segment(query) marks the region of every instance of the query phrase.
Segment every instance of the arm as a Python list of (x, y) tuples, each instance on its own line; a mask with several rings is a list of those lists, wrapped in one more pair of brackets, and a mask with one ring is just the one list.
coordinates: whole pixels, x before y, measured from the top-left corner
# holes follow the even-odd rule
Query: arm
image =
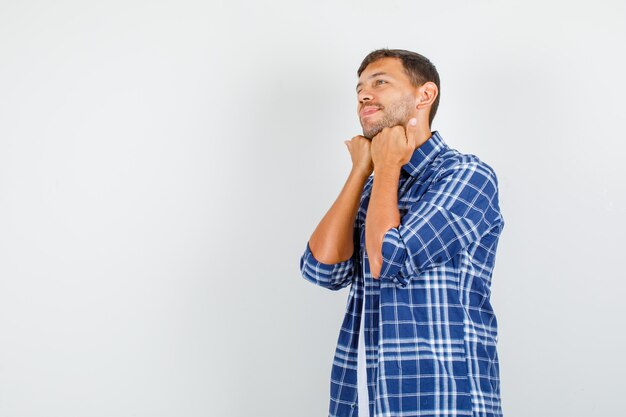
[(315, 229), (309, 240), (309, 246), (316, 259), (327, 264), (332, 264), (346, 260), (352, 256), (354, 248), (353, 230), (362, 190), (369, 176), (365, 171), (360, 171), (353, 168), (350, 173), (346, 182), (336, 200)]
[(370, 271), (375, 279), (379, 278), (383, 260), (381, 250), (383, 243), (383, 237), (387, 231), (392, 227), (397, 227), (400, 223), (400, 216), (398, 208), (397, 193), (401, 166), (381, 166), (380, 168), (375, 166), (374, 173), (374, 177), (367, 214), (365, 231), (366, 233), (366, 248), (368, 255), (370, 267)]
[[(344, 261), (333, 263), (322, 263), (313, 256), (308, 242), (304, 252), (300, 260), (300, 268), (302, 276), (308, 281), (316, 285), (332, 290), (338, 290), (350, 284), (354, 276), (355, 258), (354, 254), (349, 258)], [(358, 232), (355, 226), (354, 236), (356, 240), (358, 237)]]
[(483, 236), (495, 227), (503, 227), (504, 223), (498, 206), (497, 179), (492, 169), (487, 165), (471, 157), (467, 157), (446, 168), (429, 189), (410, 209), (397, 227), (392, 227), (385, 233), (381, 250), (382, 262), (380, 272), (380, 279), (390, 279), (399, 287), (405, 288), (411, 279), (427, 269), (443, 264)]
[(400, 223), (397, 196), (400, 172), (403, 165), (409, 161), (415, 149), (416, 143), (417, 120), (413, 118), (409, 122), (406, 128), (402, 126), (386, 127), (373, 138), (371, 151), (374, 168), (374, 176), (371, 195), (367, 211), (365, 229), (366, 249), (368, 256), (371, 274), (375, 279), (379, 278), (383, 262), (381, 250), (385, 233), (392, 227), (397, 227)]
[(468, 156), (449, 161), (425, 194), (414, 204), (403, 218), (399, 218), (397, 195), (399, 176), (402, 165), (408, 161), (415, 148), (414, 143), (424, 143), (412, 140), (415, 134), (415, 124), (409, 123), (405, 130), (400, 126), (383, 129), (372, 141), (372, 153), (375, 175), (366, 220), (366, 248), (373, 277), (391, 279), (400, 287), (406, 286), (409, 279), (425, 269), (447, 262), (461, 250), (482, 237), (491, 227), (503, 225), (498, 206), (497, 195), (497, 180), (492, 169), (474, 157)]
[(336, 200), (320, 222), (311, 236), (300, 261), (301, 272), (304, 278), (318, 285), (335, 290), (347, 285), (353, 276), (355, 245), (358, 245), (359, 234), (356, 224), (356, 216), (359, 206), (362, 190), (372, 170), (371, 157), (369, 151), (370, 141), (361, 136), (357, 136), (350, 141), (345, 142), (351, 154), (353, 166), (348, 178)]

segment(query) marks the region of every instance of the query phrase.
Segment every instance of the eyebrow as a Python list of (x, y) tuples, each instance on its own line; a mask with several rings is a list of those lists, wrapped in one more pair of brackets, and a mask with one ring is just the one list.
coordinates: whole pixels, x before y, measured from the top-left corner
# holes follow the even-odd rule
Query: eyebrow
[[(387, 73), (383, 72), (376, 72), (368, 77), (368, 79), (370, 79), (383, 75), (388, 75)], [(358, 82), (356, 86), (355, 90), (359, 90), (357, 89), (363, 84), (362, 82)]]

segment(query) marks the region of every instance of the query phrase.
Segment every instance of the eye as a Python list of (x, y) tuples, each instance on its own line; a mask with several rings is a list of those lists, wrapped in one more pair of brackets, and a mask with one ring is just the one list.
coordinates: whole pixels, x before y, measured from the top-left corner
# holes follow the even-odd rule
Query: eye
[(380, 79), (379, 79), (375, 81), (375, 84), (378, 85), (383, 83), (387, 83), (387, 81)]

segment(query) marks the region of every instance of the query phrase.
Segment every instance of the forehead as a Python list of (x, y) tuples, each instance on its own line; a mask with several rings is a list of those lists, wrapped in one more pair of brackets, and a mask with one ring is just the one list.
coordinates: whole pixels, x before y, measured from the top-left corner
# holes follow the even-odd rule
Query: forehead
[(391, 57), (386, 57), (375, 61), (371, 63), (364, 69), (359, 78), (360, 82), (365, 80), (374, 74), (382, 72), (398, 78), (402, 77), (407, 78), (404, 69), (402, 62), (399, 58)]

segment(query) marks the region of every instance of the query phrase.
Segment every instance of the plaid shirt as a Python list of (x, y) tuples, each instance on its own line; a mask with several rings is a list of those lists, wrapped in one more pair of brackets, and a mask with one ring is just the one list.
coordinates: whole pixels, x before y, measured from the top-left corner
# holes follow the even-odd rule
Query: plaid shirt
[(308, 243), (300, 260), (302, 278), (322, 287), (337, 290), (350, 285), (345, 316), (340, 331), (331, 372), (329, 417), (358, 417), (357, 368), (358, 341), (362, 304), (365, 299), (365, 340), (370, 417), (444, 416), (501, 417), (499, 366), (497, 351), (497, 321), (490, 302), (490, 288), (498, 240), (504, 225), (498, 202), (497, 179), (493, 169), (473, 155), (463, 154), (447, 146), (438, 132), (434, 131), (429, 139), (415, 150), (410, 161), (402, 167), (399, 181), (398, 204), (402, 224), (388, 230), (384, 236), (382, 248), (383, 262), (379, 279), (372, 278), (365, 246), (364, 225), (374, 177), (370, 176), (363, 189), (354, 227), (355, 252), (352, 258), (333, 264), (324, 264), (315, 259)]

